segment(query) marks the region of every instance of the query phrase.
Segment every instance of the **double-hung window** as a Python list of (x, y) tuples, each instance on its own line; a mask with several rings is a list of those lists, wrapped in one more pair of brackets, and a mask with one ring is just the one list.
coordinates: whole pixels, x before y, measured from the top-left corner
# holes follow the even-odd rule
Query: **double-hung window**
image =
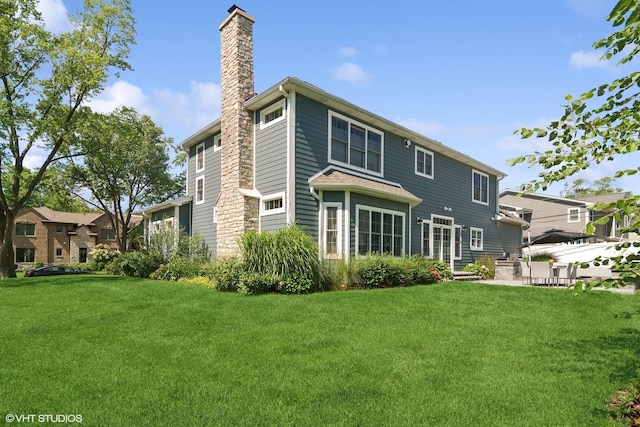
[(199, 204), (204, 203), (205, 197), (204, 180), (204, 176), (201, 176), (196, 178), (195, 194), (195, 204)]
[(579, 222), (580, 220), (580, 209), (578, 208), (569, 208), (568, 211), (568, 222), (571, 223)]
[(472, 187), (473, 188), (472, 195), (472, 200), (478, 203), (487, 204), (488, 206), (489, 200), (489, 176), (483, 173), (473, 170)]
[(428, 151), (416, 146), (415, 151), (415, 174), (423, 176), (432, 179), (434, 178), (433, 169), (433, 161), (434, 157), (432, 152)]
[(470, 249), (475, 251), (479, 251), (483, 250), (483, 229), (471, 227), (470, 230)]
[(16, 262), (34, 262), (35, 260), (35, 249), (31, 248), (16, 248), (15, 256)]
[(329, 112), (329, 158), (330, 162), (347, 164), (353, 167), (377, 174), (382, 176), (383, 162), (383, 134), (363, 124), (359, 123), (333, 112)]
[(357, 247), (358, 255), (377, 254), (387, 254), (395, 256), (402, 256), (404, 243), (404, 213), (371, 207), (357, 205), (356, 209), (357, 213)]

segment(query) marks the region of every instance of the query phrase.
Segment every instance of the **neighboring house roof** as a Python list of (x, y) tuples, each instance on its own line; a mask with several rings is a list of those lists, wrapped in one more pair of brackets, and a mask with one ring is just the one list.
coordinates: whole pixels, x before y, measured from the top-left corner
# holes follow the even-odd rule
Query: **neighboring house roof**
[(44, 218), (43, 222), (74, 224), (79, 226), (84, 225), (94, 225), (93, 222), (105, 213), (75, 213), (55, 211), (46, 207), (32, 208)]
[(591, 203), (595, 204), (604, 203), (613, 203), (621, 199), (629, 198), (632, 194), (629, 192), (617, 192), (619, 193), (614, 193), (598, 195), (586, 197), (581, 197), (580, 200)]
[(331, 167), (309, 178), (309, 185), (315, 189), (320, 190), (340, 191), (349, 190), (390, 200), (394, 200), (410, 204), (414, 206), (422, 202), (421, 199), (403, 188), (398, 184), (386, 181), (381, 181), (362, 177)]
[[(523, 198), (527, 198), (536, 199), (542, 201), (546, 201), (560, 203), (570, 205), (586, 207), (587, 203), (586, 201), (568, 198), (559, 197), (546, 194), (534, 193), (525, 193), (518, 190), (512, 189), (506, 189), (501, 191), (499, 195), (500, 199), (501, 198), (508, 195), (515, 196), (521, 195), (519, 196)], [(518, 206), (513, 206), (513, 203), (509, 204), (513, 207), (518, 208)]]
[(529, 222), (522, 219), (517, 216), (513, 215), (513, 213), (508, 211), (504, 209), (499, 209), (499, 212), (496, 218), (497, 221), (519, 225), (522, 227), (528, 226)]
[[(306, 82), (294, 77), (287, 77), (262, 93), (256, 95), (245, 102), (245, 108), (254, 111), (268, 105), (283, 96), (288, 95), (288, 91), (294, 91), (330, 107), (339, 110), (380, 129), (391, 132), (418, 145), (452, 158), (488, 174), (494, 175), (500, 178), (504, 178), (506, 174), (467, 155), (453, 149), (443, 144), (357, 106), (347, 101)], [(186, 149), (221, 131), (221, 119), (218, 119), (195, 133), (179, 144), (180, 149)]]

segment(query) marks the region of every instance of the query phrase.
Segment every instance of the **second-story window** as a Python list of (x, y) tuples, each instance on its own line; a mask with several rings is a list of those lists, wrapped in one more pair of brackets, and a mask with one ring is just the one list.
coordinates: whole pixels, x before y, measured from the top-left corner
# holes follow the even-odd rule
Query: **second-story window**
[(17, 223), (15, 228), (16, 230), (16, 235), (21, 236), (35, 236), (35, 224), (29, 223)]
[(115, 230), (107, 228), (103, 228), (102, 230), (101, 228), (101, 240), (115, 240)]
[(206, 144), (202, 143), (196, 146), (196, 172), (199, 172), (204, 170), (205, 166), (205, 145)]
[(218, 151), (220, 150), (222, 146), (222, 142), (221, 135), (219, 134), (214, 137), (214, 152)]
[(342, 163), (380, 175), (382, 174), (383, 152), (383, 134), (372, 129), (363, 124), (356, 122), (334, 113), (330, 112), (330, 129), (329, 152), (330, 161)]
[(433, 179), (433, 153), (429, 151), (423, 149), (416, 146), (415, 161), (415, 174), (423, 176)]
[(260, 127), (263, 128), (275, 123), (285, 118), (285, 105), (284, 101), (280, 101), (269, 107), (261, 111), (260, 116)]
[(578, 222), (580, 221), (580, 209), (578, 208), (569, 208), (568, 211), (568, 221), (569, 223)]
[(488, 185), (489, 179), (488, 175), (474, 170), (473, 173), (472, 184), (473, 188), (472, 193), (472, 200), (477, 203), (488, 204), (489, 202), (488, 198), (489, 190)]

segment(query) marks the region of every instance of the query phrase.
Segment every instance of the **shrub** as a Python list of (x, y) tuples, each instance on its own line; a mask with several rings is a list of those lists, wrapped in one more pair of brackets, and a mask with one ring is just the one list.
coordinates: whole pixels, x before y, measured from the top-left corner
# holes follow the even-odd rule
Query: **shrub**
[(93, 271), (103, 270), (111, 261), (117, 257), (120, 253), (117, 249), (110, 246), (106, 244), (98, 244), (90, 253), (92, 267)]
[(160, 267), (164, 260), (161, 254), (156, 252), (135, 251), (121, 254), (110, 263), (108, 265), (108, 272), (112, 274), (136, 277), (147, 278)]
[(280, 293), (291, 294), (297, 294), (308, 293), (314, 289), (315, 285), (315, 281), (306, 274), (292, 273), (277, 283), (276, 291)]
[(195, 258), (183, 256), (178, 256), (173, 258), (167, 263), (163, 264), (154, 272), (149, 276), (153, 279), (175, 281), (177, 281), (182, 278), (190, 279), (200, 275), (203, 271), (203, 270), (200, 258)]
[(274, 292), (279, 281), (278, 277), (274, 274), (243, 271), (240, 275), (240, 280), (238, 284), (238, 292), (248, 295), (266, 294), (264, 293)]
[(549, 253), (536, 253), (531, 256), (531, 261), (535, 261), (540, 262), (549, 261), (554, 259), (553, 255)]
[(212, 282), (215, 289), (222, 291), (237, 291), (243, 270), (243, 267), (237, 258), (228, 258), (226, 259), (219, 260), (212, 265), (209, 274), (209, 278)]
[(393, 258), (375, 255), (353, 261), (354, 279), (351, 283), (357, 287), (370, 288), (421, 285), (430, 284), (453, 277), (449, 265), (443, 262), (424, 258), (420, 256), (414, 256), (410, 258)]
[(96, 271), (94, 264), (91, 262), (87, 263), (74, 263), (68, 265), (81, 271)]

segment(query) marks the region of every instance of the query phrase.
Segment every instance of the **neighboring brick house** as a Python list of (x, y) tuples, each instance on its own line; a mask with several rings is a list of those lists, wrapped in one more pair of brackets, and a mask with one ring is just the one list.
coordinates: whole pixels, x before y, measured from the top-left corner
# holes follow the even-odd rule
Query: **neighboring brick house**
[(13, 240), (16, 264), (20, 266), (30, 266), (37, 262), (46, 264), (57, 263), (84, 263), (90, 261), (90, 253), (97, 243), (107, 244), (117, 248), (114, 231), (111, 226), (108, 216), (103, 213), (74, 213), (55, 211), (45, 207), (31, 208), (21, 209), (14, 222), (14, 233)]
[[(525, 193), (512, 189), (505, 189), (500, 194), (500, 205), (503, 210), (530, 223), (530, 235), (532, 239), (551, 229), (556, 229), (573, 232), (584, 232), (586, 224), (603, 216), (607, 213), (594, 209), (598, 203), (609, 203), (629, 196), (629, 193), (619, 193), (575, 199), (536, 193)], [(618, 241), (622, 239), (638, 239), (635, 234), (630, 235), (621, 233), (620, 227), (625, 225), (613, 220), (604, 225), (597, 225), (593, 241)], [(625, 218), (627, 225), (629, 219)]]
[(274, 231), (295, 223), (309, 231), (319, 244), (321, 257), (345, 259), (371, 253), (386, 253), (396, 256), (420, 254), (447, 262), (455, 270), (483, 256), (501, 256), (520, 251), (523, 221), (500, 213), (498, 206), (498, 185), (503, 173), (445, 145), (372, 113), (294, 77), (287, 77), (260, 94), (254, 92), (253, 63), (253, 18), (234, 5), (221, 26), (221, 117), (179, 144), (188, 153), (187, 196), (142, 210), (147, 236), (167, 225), (202, 237), (214, 255), (224, 257), (236, 255), (238, 238), (245, 230)]

